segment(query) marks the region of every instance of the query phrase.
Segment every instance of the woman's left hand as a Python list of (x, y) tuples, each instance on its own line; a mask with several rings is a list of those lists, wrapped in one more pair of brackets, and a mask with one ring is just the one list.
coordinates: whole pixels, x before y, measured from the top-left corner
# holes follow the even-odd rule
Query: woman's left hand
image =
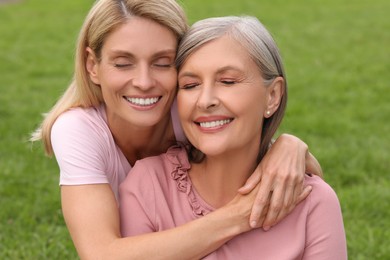
[[(304, 187), (303, 183), (307, 165), (314, 171), (313, 174), (322, 175), (321, 168), (315, 158), (309, 154), (307, 145), (297, 137), (283, 133), (274, 143), (254, 172), (243, 187), (238, 190), (242, 194), (246, 194), (252, 190), (256, 185), (260, 185), (252, 210), (250, 218), (250, 224), (253, 228), (261, 226), (266, 230), (275, 225), (285, 217), (303, 200), (311, 193), (311, 186)], [(263, 211), (268, 209), (266, 216)]]

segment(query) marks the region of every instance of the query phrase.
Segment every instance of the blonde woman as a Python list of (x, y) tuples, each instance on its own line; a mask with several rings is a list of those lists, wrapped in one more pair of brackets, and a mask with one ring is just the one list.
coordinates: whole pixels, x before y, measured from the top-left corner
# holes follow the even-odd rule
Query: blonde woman
[[(43, 141), (47, 154), (54, 155), (59, 165), (62, 209), (67, 226), (78, 253), (82, 259), (127, 259), (143, 258), (152, 259), (199, 258), (214, 250), (231, 237), (250, 228), (263, 226), (267, 229), (282, 219), (303, 199), (310, 193), (310, 187), (303, 188), (303, 179), (305, 167), (314, 173), (321, 174), (321, 170), (316, 160), (308, 152), (307, 146), (301, 140), (289, 135), (282, 135), (276, 141), (245, 187), (240, 190), (237, 199), (203, 219), (197, 220), (168, 231), (121, 239), (119, 224), (118, 200), (118, 187), (137, 160), (165, 152), (176, 141), (186, 141), (179, 123), (175, 104), (177, 73), (174, 63), (177, 45), (187, 28), (184, 12), (174, 0), (101, 0), (96, 2), (90, 11), (81, 29), (77, 45), (74, 79), (62, 97), (47, 115), (32, 139)], [(272, 189), (273, 195), (270, 202), (268, 198)]]

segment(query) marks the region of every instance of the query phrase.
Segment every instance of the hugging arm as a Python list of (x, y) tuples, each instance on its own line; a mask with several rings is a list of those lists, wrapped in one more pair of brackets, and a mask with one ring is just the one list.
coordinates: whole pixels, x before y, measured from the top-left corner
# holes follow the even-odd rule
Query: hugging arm
[[(261, 226), (266, 230), (279, 222), (293, 210), (297, 204), (307, 197), (311, 190), (310, 186), (303, 187), (304, 174), (309, 173), (323, 177), (321, 167), (315, 157), (309, 153), (307, 145), (297, 137), (283, 133), (273, 144), (245, 185), (238, 192), (245, 194), (250, 191), (256, 186), (260, 187), (252, 211), (250, 219), (250, 224), (252, 227)], [(264, 215), (264, 211), (269, 204), (268, 212), (265, 217), (259, 217)]]
[(250, 229), (248, 221), (253, 202), (257, 192), (257, 188), (247, 195), (239, 195), (229, 204), (203, 217), (178, 227), (164, 231), (122, 238), (120, 234), (119, 214), (115, 198), (108, 184), (99, 184), (95, 185), (61, 186), (62, 208), (66, 223), (78, 253), (81, 259), (198, 259), (212, 252), (234, 236)]
[[(174, 229), (137, 236), (122, 238), (120, 232), (119, 212), (116, 198), (109, 184), (90, 184), (74, 185), (67, 183), (61, 186), (61, 199), (63, 215), (72, 240), (81, 259), (184, 259), (178, 256), (185, 256), (189, 259), (200, 258), (213, 251), (233, 236), (249, 229), (248, 221), (251, 208), (254, 200), (254, 196), (238, 196), (236, 201), (225, 207), (205, 217)], [(104, 162), (105, 152), (100, 148), (104, 145), (103, 134), (91, 130), (87, 121), (66, 114), (57, 120), (52, 130), (52, 142), (58, 164), (65, 177), (77, 175), (81, 172), (92, 174), (96, 177), (103, 176)]]

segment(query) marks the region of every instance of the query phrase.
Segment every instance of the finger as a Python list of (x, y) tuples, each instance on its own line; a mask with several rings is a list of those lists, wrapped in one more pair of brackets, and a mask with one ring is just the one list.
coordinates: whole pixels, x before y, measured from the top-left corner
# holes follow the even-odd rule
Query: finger
[(271, 225), (273, 226), (279, 223), (285, 216), (289, 214), (291, 210), (295, 207), (297, 197), (295, 197), (295, 194), (297, 190), (297, 187), (293, 184), (287, 184), (286, 187), (283, 200), (282, 206), (280, 211), (276, 218), (274, 223)]
[(302, 187), (298, 187), (292, 183), (291, 184), (287, 184), (286, 187), (284, 196), (284, 201), (282, 210), (286, 210), (286, 208), (287, 208), (294, 204), (296, 200), (298, 195), (296, 195), (297, 190)]
[(297, 205), (298, 203), (298, 201), (299, 197), (304, 190), (303, 183), (304, 182), (301, 182), (297, 184), (294, 190), (293, 197), (294, 204), (293, 206)]
[(296, 204), (297, 205), (301, 202), (306, 199), (309, 194), (310, 194), (312, 190), (312, 186), (309, 185), (305, 187), (304, 188), (300, 195), (298, 196)]
[(259, 165), (248, 179), (244, 185), (244, 186), (239, 189), (238, 192), (244, 195), (247, 194), (253, 190), (260, 181), (261, 179), (261, 171)]
[(298, 201), (299, 196), (300, 196), (303, 191), (303, 179), (299, 178), (298, 177), (297, 181), (290, 183), (286, 184), (286, 188), (284, 196), (284, 201), (282, 205), (282, 207), (277, 217), (272, 225), (272, 226), (277, 224), (289, 214), (291, 213), (299, 202)]
[(264, 178), (260, 184), (252, 209), (249, 221), (252, 228), (258, 224), (259, 220), (262, 215), (267, 204), (269, 204), (270, 199), (271, 187), (271, 180), (268, 178)]
[(276, 224), (276, 220), (278, 216), (282, 209), (285, 195), (285, 189), (283, 184), (279, 184), (275, 189), (272, 194), (271, 200), (270, 203), (270, 207), (267, 214), (266, 218), (263, 224), (263, 229), (265, 230), (269, 230), (269, 228)]
[(259, 228), (263, 226), (263, 223), (266, 217), (266, 215), (269, 209), (269, 205), (271, 204), (267, 203), (264, 208), (259, 219), (258, 220), (256, 226), (252, 227), (253, 228)]
[(286, 203), (282, 214), (278, 216), (277, 223), (283, 218), (289, 214), (296, 206), (298, 203), (298, 199), (300, 195), (303, 191), (303, 180), (298, 180), (298, 182), (294, 185), (292, 187), (293, 191), (290, 197), (291, 201), (288, 203)]
[(297, 203), (298, 197), (302, 191), (301, 185), (297, 184), (297, 185), (292, 184), (288, 184), (284, 194), (284, 201), (282, 205), (282, 207), (274, 222), (271, 226), (277, 225), (280, 221), (284, 219), (287, 215), (291, 213), (292, 210), (296, 207)]

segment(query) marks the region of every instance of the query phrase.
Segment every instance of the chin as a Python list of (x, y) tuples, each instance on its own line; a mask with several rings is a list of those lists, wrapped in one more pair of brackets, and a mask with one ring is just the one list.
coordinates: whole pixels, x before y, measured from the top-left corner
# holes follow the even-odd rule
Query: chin
[(207, 156), (209, 156), (213, 157), (218, 156), (224, 153), (225, 150), (216, 148), (217, 147), (199, 147), (202, 148), (197, 150), (203, 151), (201, 152)]
[(135, 118), (130, 119), (129, 123), (130, 122), (132, 122), (133, 125), (140, 127), (151, 127), (157, 125), (160, 121), (161, 123), (162, 118), (153, 116), (155, 117), (143, 116), (145, 117), (140, 117), (135, 119)]

